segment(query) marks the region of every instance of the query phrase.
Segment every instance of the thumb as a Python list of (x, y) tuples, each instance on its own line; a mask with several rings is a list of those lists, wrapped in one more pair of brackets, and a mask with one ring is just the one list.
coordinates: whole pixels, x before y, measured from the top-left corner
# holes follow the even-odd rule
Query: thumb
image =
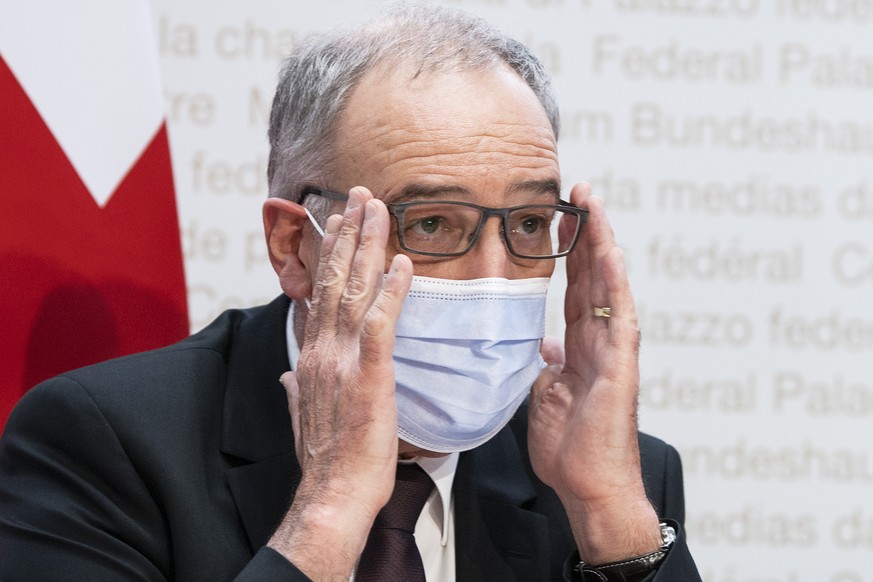
[(563, 363), (549, 363), (547, 359), (547, 366), (541, 370), (531, 389), (531, 398), (532, 404), (538, 402), (547, 391), (560, 380), (563, 370)]
[(565, 365), (565, 352), (563, 343), (559, 339), (551, 337), (546, 337), (542, 339), (540, 350), (540, 354), (547, 365), (552, 366), (554, 365), (561, 366)]

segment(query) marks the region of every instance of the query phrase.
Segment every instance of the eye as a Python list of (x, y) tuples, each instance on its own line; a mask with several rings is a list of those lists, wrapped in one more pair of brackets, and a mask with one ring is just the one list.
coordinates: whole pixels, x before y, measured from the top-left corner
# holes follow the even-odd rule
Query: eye
[(533, 234), (540, 230), (544, 225), (544, 219), (541, 217), (528, 217), (520, 222), (520, 228), (524, 233), (529, 234)]
[(514, 221), (512, 231), (518, 234), (531, 235), (537, 234), (544, 229), (548, 229), (550, 224), (550, 217), (542, 214), (528, 214), (528, 215), (521, 217)]
[(401, 230), (402, 236), (400, 243), (403, 247), (414, 252), (452, 254), (462, 252), (470, 242), (470, 235), (476, 231), (480, 214), (478, 210), (463, 205), (443, 203), (411, 203), (403, 209)]
[(420, 234), (433, 234), (439, 231), (443, 221), (442, 217), (436, 216), (428, 216), (416, 220), (408, 225), (408, 230), (416, 232)]

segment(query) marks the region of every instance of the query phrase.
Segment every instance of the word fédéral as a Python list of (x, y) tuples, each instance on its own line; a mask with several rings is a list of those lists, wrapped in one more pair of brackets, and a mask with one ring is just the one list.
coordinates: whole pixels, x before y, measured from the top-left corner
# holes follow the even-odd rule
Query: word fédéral
[(873, 320), (865, 319), (852, 315), (844, 315), (838, 308), (825, 315), (818, 315), (805, 312), (793, 314), (786, 313), (779, 305), (772, 309), (769, 318), (769, 331), (770, 343), (773, 347), (794, 350), (812, 349), (817, 350), (845, 350), (851, 352), (873, 351)]
[(789, 283), (800, 283), (803, 278), (803, 245), (797, 241), (786, 248), (756, 249), (746, 248), (740, 240), (734, 239), (727, 243), (717, 240), (704, 243), (688, 243), (677, 234), (668, 240), (657, 236), (649, 241), (647, 252), (650, 276), (675, 281), (687, 280), (702, 281)]

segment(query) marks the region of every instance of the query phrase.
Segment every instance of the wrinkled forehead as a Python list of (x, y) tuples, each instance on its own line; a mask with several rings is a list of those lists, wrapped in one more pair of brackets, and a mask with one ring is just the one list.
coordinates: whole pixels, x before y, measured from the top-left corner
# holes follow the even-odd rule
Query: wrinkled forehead
[(521, 77), (504, 63), (495, 61), (489, 65), (458, 69), (440, 69), (418, 72), (411, 63), (394, 63), (389, 59), (365, 74), (350, 94), (345, 108), (338, 121), (339, 127), (347, 130), (357, 126), (386, 131), (441, 133), (465, 129), (472, 133), (485, 123), (538, 125), (538, 131), (551, 140), (555, 140), (546, 112), (534, 93)]
[(466, 70), (438, 70), (418, 74), (408, 65), (379, 66), (365, 75), (350, 96), (337, 125), (335, 138), (336, 172), (334, 188), (344, 189), (358, 184), (368, 186), (377, 196), (406, 182), (442, 184), (448, 182), (487, 180), (498, 182), (505, 179), (516, 181), (559, 179), (556, 140), (544, 108), (528, 85), (504, 63), (495, 63), (489, 66)]

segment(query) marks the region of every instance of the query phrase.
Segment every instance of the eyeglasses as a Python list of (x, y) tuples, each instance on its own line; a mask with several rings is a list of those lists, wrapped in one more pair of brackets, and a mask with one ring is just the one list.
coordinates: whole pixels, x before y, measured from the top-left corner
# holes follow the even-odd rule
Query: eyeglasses
[[(578, 208), (560, 199), (558, 205), (531, 204), (505, 208), (491, 208), (458, 201), (420, 201), (387, 204), (388, 211), (397, 222), (396, 241), (401, 249), (414, 254), (438, 257), (460, 256), (470, 251), (479, 239), (486, 221), (493, 216), (501, 217), (501, 235), (510, 254), (521, 259), (550, 259), (565, 256), (573, 251), (588, 214), (587, 210)], [(346, 201), (349, 196), (337, 192), (307, 186), (302, 193), (302, 199), (311, 194), (332, 200)], [(558, 236), (559, 228), (563, 236)]]

